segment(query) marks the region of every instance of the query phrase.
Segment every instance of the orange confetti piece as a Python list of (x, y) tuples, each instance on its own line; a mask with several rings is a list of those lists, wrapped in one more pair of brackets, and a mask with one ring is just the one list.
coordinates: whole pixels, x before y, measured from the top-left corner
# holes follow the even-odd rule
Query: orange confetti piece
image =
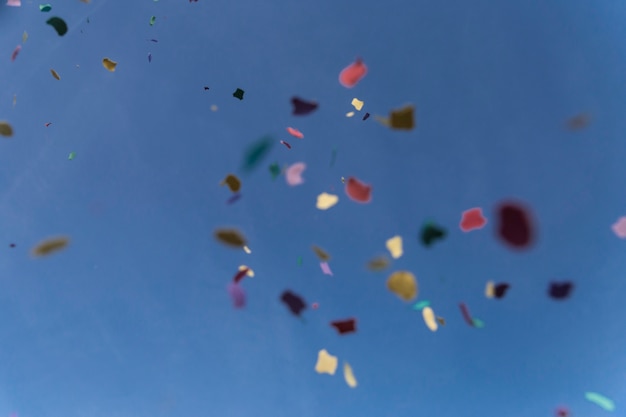
[(367, 73), (368, 69), (366, 65), (361, 61), (363, 60), (357, 58), (354, 63), (351, 64), (345, 68), (341, 71), (339, 77), (339, 81), (341, 85), (347, 88), (351, 88), (355, 86)]
[(294, 128), (291, 127), (287, 127), (287, 130), (289, 134), (299, 139), (303, 139), (304, 138), (304, 134), (298, 130)]

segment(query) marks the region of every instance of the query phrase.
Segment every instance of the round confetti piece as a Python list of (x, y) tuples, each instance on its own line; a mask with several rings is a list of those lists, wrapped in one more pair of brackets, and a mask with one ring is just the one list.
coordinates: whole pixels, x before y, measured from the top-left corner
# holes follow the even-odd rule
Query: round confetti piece
[(487, 223), (487, 219), (483, 216), (481, 208), (474, 208), (467, 210), (462, 213), (462, 218), (459, 225), (463, 232), (468, 232), (473, 230), (477, 230), (483, 228)]
[(13, 135), (13, 129), (12, 127), (8, 122), (4, 121), (0, 121), (0, 136), (8, 137), (12, 137)]
[(302, 174), (306, 168), (306, 164), (302, 162), (298, 162), (288, 167), (285, 174), (286, 181), (288, 185), (293, 186), (299, 185), (304, 183), (304, 179), (302, 178)]
[(227, 185), (229, 188), (231, 192), (235, 193), (239, 191), (241, 187), (241, 182), (238, 177), (232, 174), (228, 174), (220, 184), (221, 185)]
[(518, 204), (514, 203), (503, 203), (497, 209), (497, 216), (498, 220), (497, 231), (499, 238), (510, 247), (514, 249), (524, 249), (529, 247), (534, 241), (534, 235), (533, 226), (529, 215), (525, 208)]
[(56, 31), (59, 36), (63, 36), (67, 33), (68, 29), (66, 22), (62, 19), (58, 17), (52, 17), (46, 21), (47, 24), (52, 26)]
[(390, 275), (387, 281), (387, 288), (404, 301), (410, 301), (416, 298), (418, 293), (418, 288), (417, 281), (413, 273), (406, 271), (396, 271)]

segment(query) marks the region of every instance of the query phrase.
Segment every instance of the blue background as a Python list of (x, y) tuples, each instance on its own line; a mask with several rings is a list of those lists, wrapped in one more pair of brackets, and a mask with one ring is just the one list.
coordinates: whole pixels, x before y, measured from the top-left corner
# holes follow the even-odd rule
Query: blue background
[[(14, 125), (15, 137), (0, 140), (0, 395), (0, 415), (39, 416), (350, 416), (549, 416), (562, 404), (578, 416), (600, 416), (607, 412), (584, 399), (584, 391), (598, 391), (616, 401), (615, 415), (622, 415), (626, 391), (626, 267), (625, 244), (609, 228), (626, 210), (624, 151), (626, 86), (625, 7), (619, 0), (492, 1), (324, 0), (309, 2), (280, 0), (120, 1), (57, 1), (50, 13), (41, 13), (36, 2), (24, 0), (21, 8), (0, 6), (0, 117)], [(529, 251), (513, 252), (494, 237), (494, 207), (510, 197), (530, 207), (537, 226), (538, 241)], [(421, 315), (386, 289), (385, 279), (394, 270), (411, 270), (418, 277), (420, 294), (448, 324), (433, 334), (426, 328)], [(383, 115), (410, 102), (417, 106), (418, 127), (410, 132), (390, 130), (362, 113)], [(339, 369), (334, 377), (313, 372), (318, 352), (323, 348), (351, 364), (360, 386), (348, 388)], [(252, 174), (239, 171), (246, 147), (268, 133), (277, 140), (272, 152)], [(385, 241), (398, 233), (404, 238), (404, 255), (382, 274), (364, 268), (371, 257), (385, 253)], [(249, 298), (245, 310), (235, 310), (225, 288), (241, 263), (250, 266), (257, 276), (241, 282)], [(68, 249), (47, 259), (31, 259), (30, 249), (43, 238), (63, 234), (72, 237)], [(252, 253), (229, 249), (212, 239), (214, 229), (234, 225), (247, 236)], [(283, 176), (273, 181), (267, 168), (272, 161), (283, 165), (305, 161), (304, 185), (289, 188)], [(374, 187), (370, 205), (354, 204), (344, 193), (341, 177), (355, 176)], [(448, 238), (427, 250), (416, 239), (422, 223), (430, 218), (448, 229)], [(354, 89), (339, 85), (338, 73), (359, 55), (370, 71)], [(321, 307), (306, 310), (302, 320), (292, 316), (278, 298), (288, 288)], [(481, 206), (490, 222), (484, 229), (464, 234), (458, 226), (463, 210)], [(545, 294), (551, 280), (572, 280), (576, 286), (571, 298), (557, 303)], [(294, 95), (320, 102), (319, 110), (308, 117), (293, 117), (289, 100)], [(242, 174), (242, 199), (228, 206), (229, 190), (218, 183), (229, 173)], [(486, 281), (509, 282), (513, 287), (502, 301), (484, 298)], [(358, 319), (358, 333), (339, 337), (328, 322), (353, 316)], [(310, 247), (313, 243), (329, 251), (334, 277), (323, 275)], [(457, 304), (463, 300), (487, 326), (473, 329), (464, 323)], [(323, 191), (340, 195), (339, 204), (326, 212), (315, 209), (316, 196)], [(564, 128), (569, 118), (588, 111), (593, 123), (575, 133)], [(44, 22), (53, 15), (66, 19), (70, 31), (61, 38)], [(364, 110), (347, 119), (353, 96), (365, 101)], [(25, 31), (30, 35), (14, 63), (9, 57)], [(113, 74), (102, 67), (103, 57), (119, 62)], [(303, 141), (287, 135), (287, 125), (303, 131)], [(237, 87), (246, 91), (242, 102), (231, 96)], [(338, 151), (335, 166), (329, 167), (333, 147)], [(293, 144), (290, 151), (277, 142), (281, 139)], [(52, 67), (61, 75), (59, 82), (49, 74)]]

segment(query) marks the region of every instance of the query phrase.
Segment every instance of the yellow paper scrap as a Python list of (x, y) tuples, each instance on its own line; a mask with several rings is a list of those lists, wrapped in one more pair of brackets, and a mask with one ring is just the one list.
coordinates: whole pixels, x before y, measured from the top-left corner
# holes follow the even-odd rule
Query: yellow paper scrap
[(113, 61), (108, 58), (104, 57), (106, 58), (103, 58), (102, 63), (103, 65), (108, 71), (113, 72), (115, 71), (117, 64), (117, 62)]
[(438, 325), (435, 316), (434, 312), (431, 307), (426, 306), (422, 311), (423, 318), (425, 323), (430, 330), (434, 332), (438, 329)]
[(247, 245), (245, 245), (244, 244), (243, 249), (247, 254), (251, 254), (251, 251)]
[(485, 296), (488, 298), (493, 298), (495, 293), (494, 281), (490, 281), (488, 282), (487, 282), (485, 290)]
[(316, 208), (320, 210), (326, 210), (332, 207), (337, 204), (338, 200), (339, 199), (337, 195), (329, 194), (324, 192), (324, 193), (319, 194), (317, 198)]
[(386, 246), (389, 251), (394, 259), (400, 258), (403, 254), (403, 242), (401, 236), (394, 236), (386, 241)]
[(334, 375), (337, 367), (338, 362), (338, 358), (330, 354), (324, 348), (318, 352), (318, 357), (317, 362), (315, 366), (315, 371), (320, 374), (325, 373), (332, 375)]
[(351, 103), (354, 108), (358, 111), (360, 111), (362, 108), (364, 104), (364, 102), (354, 97)]
[(250, 268), (244, 265), (242, 265), (238, 267), (239, 271), (243, 271), (243, 270), (247, 269), (246, 275), (251, 278), (254, 277), (254, 271)]
[(390, 275), (387, 281), (387, 288), (404, 301), (410, 301), (416, 298), (418, 293), (418, 286), (414, 274), (408, 271), (396, 271)]
[(344, 378), (348, 386), (352, 387), (350, 388), (355, 388), (358, 384), (351, 367), (347, 362), (344, 362)]

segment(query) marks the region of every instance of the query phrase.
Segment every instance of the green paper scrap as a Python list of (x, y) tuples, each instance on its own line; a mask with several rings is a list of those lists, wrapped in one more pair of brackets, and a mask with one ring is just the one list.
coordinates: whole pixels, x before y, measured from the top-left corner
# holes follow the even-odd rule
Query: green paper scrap
[(472, 318), (472, 320), (473, 326), (477, 328), (481, 328), (485, 327), (485, 323), (481, 320), (477, 318)]
[(430, 305), (430, 301), (427, 300), (423, 300), (416, 303), (413, 307), (414, 310), (421, 310), (426, 307)]
[(297, 259), (297, 264), (300, 266), (302, 266), (302, 258), (300, 255)]
[(46, 21), (46, 23), (52, 26), (56, 31), (59, 36), (63, 36), (67, 33), (68, 29), (66, 22), (62, 19), (58, 17), (52, 17)]
[(441, 239), (445, 238), (446, 234), (447, 234), (446, 230), (438, 226), (431, 222), (427, 222), (423, 227), (420, 235), (422, 243), (427, 247), (431, 246), (435, 241)]
[(272, 176), (272, 180), (273, 179), (277, 178), (280, 174), (280, 166), (277, 164), (279, 163), (274, 163), (269, 166), (269, 170)]
[(233, 96), (239, 99), (239, 100), (243, 100), (244, 93), (245, 93), (243, 89), (237, 88), (235, 92), (234, 91)]
[(607, 411), (614, 411), (615, 407), (614, 402), (610, 399), (598, 393), (592, 392), (585, 392), (585, 398), (590, 401), (594, 403), (602, 408)]
[(150, 22), (150, 26), (153, 26), (156, 20), (156, 16), (151, 16), (150, 20), (149, 24)]
[(271, 138), (266, 136), (255, 142), (248, 147), (244, 155), (244, 160), (242, 169), (245, 171), (250, 171), (254, 169), (263, 159), (267, 155), (271, 149), (275, 141)]
[(76, 154), (75, 152), (70, 152), (69, 157), (68, 155), (68, 160), (73, 160), (75, 158)]
[(47, 12), (51, 11), (52, 7), (50, 4), (40, 4), (39, 7), (41, 12)]

